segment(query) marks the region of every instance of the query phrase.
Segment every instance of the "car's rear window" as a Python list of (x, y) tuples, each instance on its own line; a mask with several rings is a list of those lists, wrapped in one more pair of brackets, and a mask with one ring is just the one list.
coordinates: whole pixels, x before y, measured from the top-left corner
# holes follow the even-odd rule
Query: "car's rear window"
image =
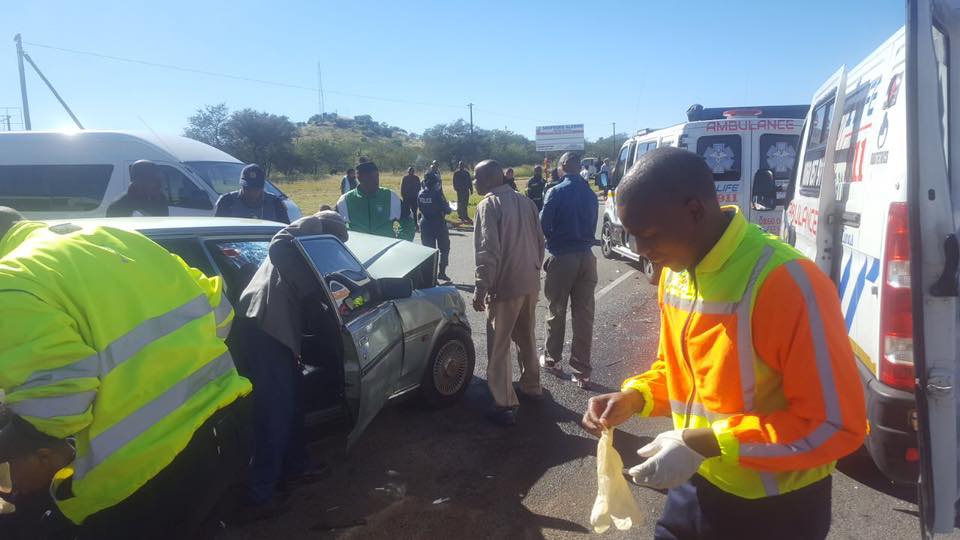
[(0, 165), (0, 205), (11, 207), (17, 210), (27, 212), (60, 211), (89, 211), (97, 208), (101, 205), (114, 167), (108, 164), (91, 164), (87, 165)]

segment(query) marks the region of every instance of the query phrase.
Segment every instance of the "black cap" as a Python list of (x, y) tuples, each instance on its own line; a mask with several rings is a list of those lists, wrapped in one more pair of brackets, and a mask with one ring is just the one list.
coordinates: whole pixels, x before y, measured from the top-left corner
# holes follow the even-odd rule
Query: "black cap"
[(263, 189), (266, 181), (266, 176), (262, 167), (254, 163), (252, 163), (245, 166), (242, 171), (240, 179), (240, 186), (255, 189)]
[(130, 179), (131, 183), (136, 183), (153, 181), (157, 182), (161, 181), (161, 173), (156, 163), (149, 160), (138, 160), (130, 165), (129, 169)]
[(41, 432), (31, 424), (22, 418), (14, 414), (4, 407), (0, 415), (0, 463), (7, 462), (15, 458), (23, 456), (42, 448), (49, 448), (57, 445), (59, 440)]
[(440, 181), (439, 177), (436, 173), (432, 172), (428, 172), (424, 177), (424, 184), (428, 186), (436, 185)]
[(364, 174), (378, 170), (377, 165), (372, 161), (361, 161), (356, 167), (356, 171), (357, 175)]

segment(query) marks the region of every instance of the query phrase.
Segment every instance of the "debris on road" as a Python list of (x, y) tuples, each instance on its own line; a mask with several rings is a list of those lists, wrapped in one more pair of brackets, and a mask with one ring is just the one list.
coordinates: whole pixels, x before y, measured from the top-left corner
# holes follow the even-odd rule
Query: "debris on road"
[(437, 505), (445, 503), (450, 501), (452, 499), (448, 497), (442, 497), (444, 498), (439, 498), (433, 501), (432, 505)]

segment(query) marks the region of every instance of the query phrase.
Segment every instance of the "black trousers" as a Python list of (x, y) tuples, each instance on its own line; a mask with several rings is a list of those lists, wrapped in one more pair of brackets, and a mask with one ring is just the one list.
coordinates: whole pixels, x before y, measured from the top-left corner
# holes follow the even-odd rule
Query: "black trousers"
[(441, 223), (429, 223), (424, 219), (421, 223), (421, 242), (425, 246), (440, 250), (439, 270), (443, 274), (448, 265), (450, 248), (450, 241), (449, 232), (445, 221)]
[(468, 210), (470, 193), (469, 190), (457, 190), (457, 210), (458, 216), (461, 221), (468, 221), (469, 217)]
[(738, 539), (814, 540), (826, 538), (830, 528), (831, 518), (831, 478), (827, 477), (804, 488), (781, 495), (757, 499), (744, 499), (721, 490), (699, 475), (695, 475), (689, 482), (668, 491), (668, 498), (663, 515), (656, 524), (655, 538), (665, 540), (706, 539)]
[[(239, 502), (244, 478), (250, 462), (251, 448), (250, 424), (251, 416), (249, 399), (240, 399), (216, 413), (199, 428), (185, 449), (161, 472), (126, 500), (91, 516), (79, 527), (69, 525), (55, 532), (50, 531), (46, 538), (88, 540), (136, 539), (141, 540), (170, 540), (175, 539), (198, 540), (212, 538)], [(58, 520), (65, 523), (65, 517)]]

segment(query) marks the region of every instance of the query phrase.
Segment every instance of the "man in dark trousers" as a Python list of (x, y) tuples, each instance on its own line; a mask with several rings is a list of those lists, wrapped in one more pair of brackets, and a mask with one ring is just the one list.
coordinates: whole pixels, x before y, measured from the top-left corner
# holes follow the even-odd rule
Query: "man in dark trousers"
[(420, 228), (422, 245), (440, 250), (440, 255), (438, 279), (445, 281), (451, 281), (445, 272), (449, 262), (450, 240), (445, 216), (451, 212), (450, 207), (439, 185), (439, 178), (432, 171), (425, 174), (423, 190), (419, 193), (418, 200), (421, 213)]
[(534, 175), (527, 181), (526, 195), (537, 205), (538, 211), (542, 210), (546, 183), (545, 179), (543, 177), (543, 168), (539, 165), (534, 168)]
[(147, 160), (138, 160), (129, 166), (130, 182), (127, 192), (108, 206), (106, 212), (106, 217), (157, 216), (165, 217), (169, 215), (168, 200), (162, 189), (163, 174), (154, 162)]
[(460, 160), (458, 167), (453, 176), (453, 185), (457, 195), (457, 211), (460, 221), (470, 224), (473, 223), (468, 214), (469, 200), (470, 196), (473, 192), (472, 180), (469, 171), (467, 171), (464, 163)]
[(415, 174), (415, 170), (412, 166), (407, 169), (407, 174), (401, 179), (400, 193), (402, 201), (414, 222), (418, 222), (418, 197), (422, 188), (420, 178)]
[(286, 223), (290, 221), (285, 204), (281, 198), (265, 191), (266, 175), (264, 170), (257, 164), (249, 164), (242, 169), (240, 181), (240, 190), (231, 192), (221, 196), (216, 205), (215, 216), (220, 217), (232, 217), (261, 219)]
[(573, 336), (570, 359), (574, 382), (584, 389), (589, 389), (591, 370), (591, 350), (594, 320), (595, 290), (598, 281), (596, 257), (592, 254), (598, 218), (598, 202), (595, 194), (585, 179), (579, 175), (580, 157), (572, 151), (562, 155), (559, 163), (565, 174), (563, 181), (548, 191), (541, 214), (541, 222), (550, 255), (544, 263), (545, 274), (544, 293), (549, 303), (545, 352), (539, 361), (547, 371), (559, 376), (563, 374), (561, 363), (564, 345), (567, 307), (571, 307)]
[(247, 484), (244, 519), (254, 520), (272, 516), (279, 511), (275, 491), (279, 484), (302, 484), (319, 479), (330, 467), (319, 464), (311, 467), (304, 432), (304, 411), (301, 404), (303, 372), (299, 360), (303, 335), (315, 321), (305, 316), (307, 305), (320, 306), (324, 305), (321, 285), (304, 261), (294, 241), (298, 237), (330, 233), (345, 242), (348, 238), (347, 226), (342, 217), (334, 211), (322, 211), (317, 214), (299, 219), (275, 235), (270, 244), (269, 253), (239, 298), (238, 314), (256, 327), (248, 336), (247, 359), (249, 376), (254, 386), (255, 432), (255, 447), (253, 467)]

